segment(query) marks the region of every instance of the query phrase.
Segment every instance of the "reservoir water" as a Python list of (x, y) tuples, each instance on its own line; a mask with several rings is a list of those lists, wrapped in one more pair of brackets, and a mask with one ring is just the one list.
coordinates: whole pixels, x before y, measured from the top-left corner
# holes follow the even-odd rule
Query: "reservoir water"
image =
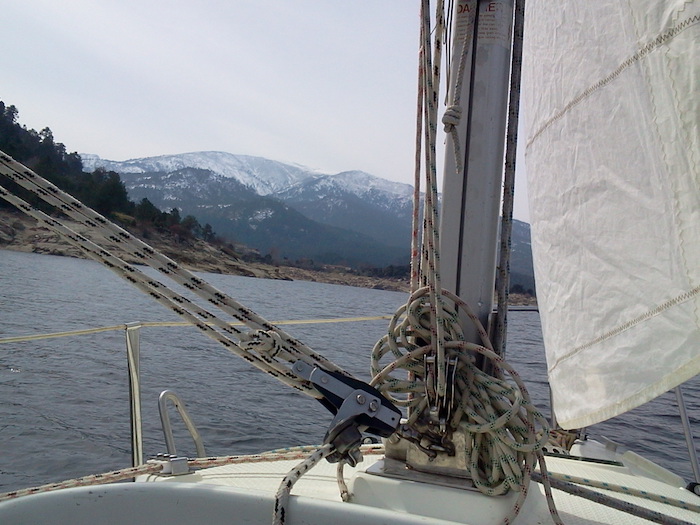
[[(126, 467), (130, 465), (130, 419), (124, 331), (111, 331), (90, 335), (0, 345), (0, 492)], [(145, 455), (166, 452), (156, 402), (163, 389), (173, 389), (185, 403), (202, 436), (208, 455), (248, 454), (286, 446), (321, 443), (332, 416), (319, 403), (265, 375), (191, 327), (165, 328), (148, 327), (141, 330), (141, 369)], [(0, 338), (75, 330), (145, 321), (177, 321), (181, 320), (95, 262), (0, 250)], [(271, 321), (345, 318), (390, 315), (407, 299), (403, 293), (298, 281), (279, 281), (202, 273), (203, 278)], [(674, 394), (667, 394), (616, 419), (588, 428), (591, 437), (606, 436), (690, 480), (692, 476)], [(369, 379), (369, 352), (388, 327), (386, 319), (358, 322), (285, 325), (285, 330), (361, 379)], [(538, 312), (510, 312), (507, 357), (527, 383), (533, 401), (548, 415), (548, 387)], [(700, 376), (682, 387), (694, 432), (700, 439)], [(194, 445), (173, 417), (179, 454), (194, 456)]]

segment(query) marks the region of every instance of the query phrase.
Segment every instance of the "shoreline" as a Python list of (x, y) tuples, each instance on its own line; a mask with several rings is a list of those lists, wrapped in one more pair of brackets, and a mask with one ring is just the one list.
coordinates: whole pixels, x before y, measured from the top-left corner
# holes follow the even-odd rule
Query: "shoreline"
[[(200, 239), (188, 239), (180, 241), (169, 235), (152, 233), (142, 241), (162, 253), (188, 270), (214, 273), (283, 280), (300, 280), (395, 291), (408, 292), (409, 286), (408, 281), (369, 277), (346, 272), (330, 265), (328, 271), (312, 270), (295, 267), (247, 261), (233, 254), (231, 250), (225, 247), (208, 243)], [(89, 259), (87, 255), (33, 219), (18, 211), (7, 209), (0, 209), (0, 249), (24, 252)], [(69, 220), (62, 221), (73, 230), (106, 249), (129, 264), (141, 264), (140, 260), (132, 256), (119, 245), (100, 235), (87, 231), (86, 227)]]
[[(164, 234), (154, 234), (142, 240), (188, 270), (214, 273), (283, 280), (299, 280), (408, 293), (410, 288), (408, 280), (378, 278), (353, 274), (332, 266), (324, 271), (246, 261), (233, 255), (231, 251), (223, 246), (214, 245), (198, 239), (177, 240)], [(0, 248), (15, 251), (90, 259), (83, 252), (21, 212), (9, 209), (0, 209)], [(129, 264), (140, 264), (139, 260), (130, 255), (119, 245), (99, 235), (95, 235), (82, 225), (66, 220), (65, 222), (70, 228), (109, 250)], [(536, 306), (536, 298), (527, 295), (510, 294), (510, 304), (516, 306)]]

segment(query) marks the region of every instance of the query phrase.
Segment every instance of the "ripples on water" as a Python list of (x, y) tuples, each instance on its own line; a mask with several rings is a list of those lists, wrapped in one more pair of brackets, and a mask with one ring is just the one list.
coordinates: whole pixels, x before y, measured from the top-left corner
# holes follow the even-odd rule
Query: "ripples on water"
[[(0, 345), (0, 492), (124, 467), (130, 464), (129, 406), (124, 332), (107, 332), (94, 335)], [(198, 427), (209, 455), (247, 454), (280, 447), (321, 442), (332, 416), (318, 403), (253, 368), (192, 328), (145, 328), (141, 330), (142, 407), (146, 456), (165, 451), (157, 408), (157, 395), (168, 387), (180, 395)], [(114, 325), (138, 321), (179, 321), (177, 317), (94, 262), (73, 259), (0, 251), (0, 338)], [(206, 274), (205, 279), (269, 320), (338, 318), (392, 314), (406, 300), (406, 294), (299, 281), (291, 282)], [(691, 475), (674, 396), (668, 394), (623, 416), (591, 428), (590, 434), (608, 436), (689, 479)], [(286, 331), (357, 376), (368, 380), (369, 352), (376, 341), (386, 333), (387, 320), (350, 323), (282, 326)], [(534, 402), (548, 415), (548, 394), (538, 313), (513, 311), (509, 317), (508, 358), (525, 380)], [(697, 377), (683, 389), (696, 435), (700, 413), (700, 381)], [(179, 454), (194, 455), (194, 446), (176, 417), (172, 417)]]

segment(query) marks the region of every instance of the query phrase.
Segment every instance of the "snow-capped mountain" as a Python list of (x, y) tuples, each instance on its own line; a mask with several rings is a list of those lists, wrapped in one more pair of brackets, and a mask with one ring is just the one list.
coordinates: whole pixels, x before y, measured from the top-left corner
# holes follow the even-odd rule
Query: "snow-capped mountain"
[[(182, 215), (193, 214), (202, 224), (209, 223), (218, 234), (259, 249), (262, 254), (273, 253), (279, 258), (308, 259), (323, 263), (379, 266), (408, 264), (413, 190), (411, 185), (390, 181), (359, 171), (325, 174), (300, 166), (257, 157), (218, 152), (196, 152), (128, 160), (120, 162), (101, 159), (95, 155), (81, 154), (85, 171), (101, 168), (119, 173), (132, 199), (137, 202), (146, 197), (163, 211), (178, 207)], [(526, 289), (534, 287), (530, 249), (529, 225), (515, 220), (513, 232), (512, 282), (516, 280)]]
[[(119, 173), (132, 199), (136, 201), (146, 198), (162, 209), (179, 208), (182, 213), (195, 215), (202, 223), (209, 222), (218, 233), (260, 249), (263, 253), (273, 249), (290, 258), (306, 257), (325, 262), (365, 263), (375, 265), (406, 264), (410, 238), (410, 214), (412, 189), (410, 185), (392, 182), (359, 171), (336, 174), (324, 174), (299, 166), (257, 157), (237, 155), (221, 152), (199, 152), (129, 160), (121, 162), (105, 160), (93, 155), (82, 155), (85, 171), (101, 168)], [(299, 229), (292, 235), (292, 228)]]
[(99, 167), (119, 173), (141, 174), (152, 172), (172, 173), (185, 168), (196, 168), (210, 171), (220, 176), (233, 179), (250, 188), (260, 195), (267, 195), (281, 190), (314, 176), (314, 172), (309, 168), (279, 162), (259, 157), (240, 155), (217, 151), (206, 151), (126, 160), (121, 162), (102, 159), (95, 155), (81, 155), (85, 171), (91, 171)]
[[(282, 198), (294, 198), (308, 193), (308, 188), (313, 187), (318, 196), (338, 190), (355, 195), (385, 209), (393, 209), (397, 204), (401, 207), (411, 200), (413, 189), (411, 185), (390, 181), (359, 171), (349, 171), (336, 174), (326, 174), (298, 165), (280, 162), (264, 158), (216, 151), (188, 153), (117, 161), (103, 159), (93, 154), (81, 154), (85, 171), (92, 171), (97, 168), (101, 168), (119, 173), (132, 175), (129, 180), (147, 180), (150, 173), (171, 174), (190, 168), (211, 172), (216, 179), (231, 179), (249, 188), (260, 196), (272, 195)], [(192, 179), (191, 183), (197, 185), (196, 181)]]
[(387, 210), (402, 208), (407, 204), (411, 204), (413, 196), (413, 187), (409, 184), (394, 182), (371, 175), (361, 171), (347, 171), (332, 175), (309, 177), (285, 189), (279, 190), (274, 195), (284, 199), (303, 199), (304, 195), (313, 194), (318, 197), (331, 198), (339, 192), (352, 194), (377, 207)]
[(358, 196), (375, 202), (378, 206), (385, 208), (392, 202), (383, 199), (389, 194), (405, 201), (411, 201), (413, 194), (413, 186), (404, 183), (394, 182), (371, 175), (361, 171), (346, 171), (333, 175), (305, 180), (295, 186), (313, 184), (319, 191), (323, 188), (341, 188)]
[(347, 229), (367, 235), (378, 241), (391, 246), (404, 247), (409, 246), (410, 236), (413, 189), (410, 185), (385, 180), (360, 171), (350, 171), (337, 174), (306, 179), (282, 191), (276, 192), (273, 196), (293, 207), (308, 217), (319, 222)]

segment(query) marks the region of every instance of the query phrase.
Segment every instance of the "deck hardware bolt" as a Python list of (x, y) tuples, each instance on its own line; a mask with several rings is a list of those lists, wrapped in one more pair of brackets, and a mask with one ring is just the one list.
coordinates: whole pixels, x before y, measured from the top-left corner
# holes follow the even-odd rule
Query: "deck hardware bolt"
[(321, 383), (326, 384), (328, 383), (328, 378), (326, 376), (322, 376), (320, 379)]
[(361, 405), (365, 404), (366, 400), (365, 396), (362, 394), (358, 394), (356, 398), (357, 403)]
[(370, 411), (375, 411), (378, 409), (378, 405), (376, 401), (374, 400), (370, 402), (369, 407)]

